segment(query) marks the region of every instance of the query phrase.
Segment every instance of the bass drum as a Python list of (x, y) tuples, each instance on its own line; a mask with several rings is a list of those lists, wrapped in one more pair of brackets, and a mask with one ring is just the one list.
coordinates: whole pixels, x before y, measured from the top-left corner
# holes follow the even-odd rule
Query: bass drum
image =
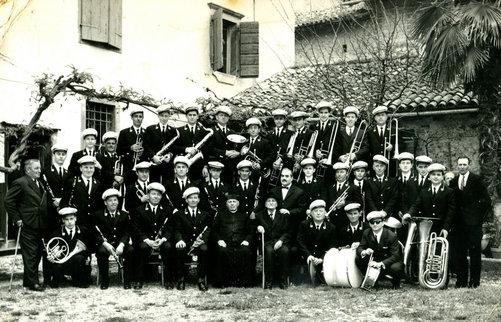
[(331, 248), (326, 254), (323, 261), (323, 275), (327, 285), (334, 286), (343, 287), (360, 288), (364, 277), (356, 265), (355, 261), (356, 255), (356, 250), (350, 249), (343, 249)]

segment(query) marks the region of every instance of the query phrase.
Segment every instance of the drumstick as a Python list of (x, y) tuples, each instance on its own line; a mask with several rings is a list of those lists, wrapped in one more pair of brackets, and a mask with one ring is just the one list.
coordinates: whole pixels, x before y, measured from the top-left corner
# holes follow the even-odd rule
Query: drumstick
[(17, 237), (16, 243), (14, 256), (12, 262), (11, 272), (10, 279), (9, 288), (9, 292), (11, 292), (13, 279), (14, 272), (15, 266), (15, 261), (16, 259), (19, 246), (20, 239), (21, 227), (19, 227)]
[(264, 232), (265, 231), (261, 232), (262, 246), (262, 287), (264, 290), (265, 286), (265, 262), (265, 243), (264, 236)]

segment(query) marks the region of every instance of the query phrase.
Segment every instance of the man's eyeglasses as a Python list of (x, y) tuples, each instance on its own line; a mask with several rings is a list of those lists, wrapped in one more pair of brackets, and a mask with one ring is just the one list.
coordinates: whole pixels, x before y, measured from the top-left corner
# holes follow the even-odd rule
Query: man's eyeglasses
[(379, 224), (383, 221), (381, 220), (370, 220), (369, 223), (372, 224)]

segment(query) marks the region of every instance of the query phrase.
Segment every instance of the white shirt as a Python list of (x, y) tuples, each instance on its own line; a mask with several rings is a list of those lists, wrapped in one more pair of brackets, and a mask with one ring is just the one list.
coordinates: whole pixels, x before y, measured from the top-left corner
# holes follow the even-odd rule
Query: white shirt
[(188, 206), (188, 209), (189, 215), (193, 217), (196, 216), (197, 210), (196, 206), (195, 208), (192, 208)]
[(276, 127), (275, 133), (277, 136), (281, 135), (281, 134), (283, 131), (283, 126), (281, 127)]
[(402, 180), (405, 182), (409, 180), (410, 175), (409, 173), (405, 174), (402, 173)]
[(220, 185), (219, 180), (220, 179), (212, 179), (212, 183), (214, 187), (219, 187), (219, 183)]
[(184, 179), (177, 178), (181, 191), (184, 188), (182, 187), (186, 187), (186, 178)]
[(92, 176), (91, 178), (87, 178), (82, 175), (81, 177), (84, 182), (84, 184), (88, 185), (88, 193), (90, 194), (92, 187)]
[(382, 235), (383, 229), (381, 229), (378, 233), (374, 233), (374, 234), (376, 237), (378, 243), (379, 243)]
[(71, 239), (73, 239), (74, 235), (75, 235), (75, 231), (76, 227), (73, 227), (73, 229), (71, 229), (71, 235), (70, 233), (70, 229), (65, 226), (65, 228), (66, 232)]
[(353, 234), (356, 230), (357, 231), (359, 225), (357, 222), (357, 225), (353, 226), (350, 224), (350, 229)]
[(268, 210), (268, 214), (272, 220), (274, 220), (275, 214), (275, 210), (272, 210), (270, 214), (270, 210)]
[(420, 185), (424, 184), (426, 177), (424, 177), (420, 175), (419, 174), (419, 179), (418, 184)]
[(379, 182), (382, 182), (384, 180), (384, 176), (378, 177), (377, 175), (376, 178)]
[(290, 188), (290, 184), (287, 189), (283, 187), (282, 188), (281, 190), (282, 194), (282, 198), (284, 201)]
[(153, 205), (150, 203), (149, 203), (151, 211), (156, 214), (157, 209), (158, 205), (157, 206)]
[(377, 125), (378, 129), (378, 134), (381, 133), (384, 135), (385, 131), (385, 125), (379, 126), (381, 125)]
[(459, 188), (462, 188), (462, 184), (463, 178), (464, 176), (464, 185), (466, 186), (468, 179), (469, 175), (469, 171), (463, 175), (460, 175), (459, 177), (458, 184)]
[(354, 179), (354, 183), (355, 185), (361, 187), (362, 189), (363, 185), (363, 180), (360, 180)]
[(337, 182), (336, 186), (337, 184), (336, 189), (339, 191), (344, 186), (345, 182), (346, 181), (341, 182)]
[(313, 182), (313, 176), (308, 178), (305, 177), (304, 180), (306, 183), (310, 183)]
[(240, 184), (243, 190), (244, 186), (247, 189), (249, 189), (250, 180), (245, 181), (239, 180), (240, 182)]
[(135, 133), (137, 134), (139, 130), (139, 133), (141, 133), (141, 127), (135, 127), (133, 124), (132, 128), (133, 127)]
[(432, 185), (431, 187), (432, 195), (435, 191), (435, 193), (439, 193), (438, 192), (441, 186), (441, 184), (437, 185)]
[(349, 136), (350, 135), (353, 133), (353, 128), (355, 127), (346, 127), (346, 132)]

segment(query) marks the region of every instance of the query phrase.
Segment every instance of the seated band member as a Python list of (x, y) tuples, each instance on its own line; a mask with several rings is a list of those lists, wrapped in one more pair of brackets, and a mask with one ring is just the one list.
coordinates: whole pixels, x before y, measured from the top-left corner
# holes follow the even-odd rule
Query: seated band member
[(376, 155), (373, 159), (373, 167), (375, 174), (372, 180), (368, 181), (367, 202), (369, 212), (370, 211), (383, 211), (386, 217), (392, 216), (396, 217), (396, 211), (398, 200), (398, 190), (397, 180), (394, 178), (388, 178), (386, 175), (386, 169), (389, 165), (388, 159), (381, 155)]
[(95, 157), (87, 155), (82, 157), (78, 160), (81, 174), (67, 180), (64, 186), (63, 198), (62, 198), (61, 203), (62, 207), (67, 207), (69, 206), (77, 208), (79, 213), (78, 219), (79, 225), (84, 226), (89, 230), (92, 223), (92, 216), (97, 210), (105, 208), (103, 204), (95, 201), (101, 197), (103, 190), (99, 181), (94, 178), (95, 170)]
[(62, 217), (63, 225), (58, 229), (53, 232), (52, 237), (58, 237), (63, 239), (68, 244), (69, 254), (74, 254), (62, 263), (57, 263), (54, 257), (48, 254), (48, 260), (50, 263), (50, 271), (52, 275), (52, 280), (50, 284), (52, 288), (58, 288), (60, 283), (64, 279), (63, 275), (71, 275), (73, 286), (84, 288), (89, 287), (90, 275), (90, 269), (86, 266), (86, 262), (89, 258), (90, 254), (87, 248), (90, 242), (89, 230), (82, 226), (76, 225), (78, 211), (76, 208), (67, 207), (60, 209), (59, 213)]
[(163, 261), (166, 279), (165, 287), (172, 287), (173, 278), (172, 273), (172, 266), (173, 250), (171, 242), (173, 229), (173, 208), (162, 204), (161, 200), (165, 190), (162, 184), (155, 182), (147, 186), (148, 201), (149, 202), (136, 208), (132, 213), (132, 228), (133, 244), (136, 255), (136, 266), (137, 282), (133, 289), (142, 289), (145, 277), (145, 267), (149, 258), (154, 251), (159, 251)]
[(360, 221), (361, 216), (362, 214), (361, 209), (361, 205), (358, 203), (348, 203), (344, 208), (347, 217), (349, 221), (347, 225), (338, 228), (338, 237), (339, 242), (338, 243), (340, 247), (345, 247), (355, 249), (359, 246), (362, 236), (363, 231), (369, 228), (368, 224)]
[(297, 236), (297, 240), (300, 253), (303, 259), (309, 265), (314, 265), (316, 272), (316, 281), (323, 281), (321, 274), (323, 259), (327, 251), (332, 248), (337, 247), (337, 237), (336, 228), (333, 224), (326, 220), (326, 205), (325, 201), (319, 199), (312, 202), (309, 207), (311, 218), (308, 219), (301, 222)]
[[(278, 267), (279, 285), (282, 289), (287, 287), (287, 277), (289, 273), (290, 259), (289, 245), (290, 241), (290, 233), (289, 220), (288, 216), (277, 211), (278, 201), (271, 196), (266, 199), (265, 206), (266, 209), (256, 214), (256, 220), (257, 230), (260, 234), (264, 234), (264, 252), (263, 256), (264, 260), (265, 278), (265, 289), (271, 289), (273, 284), (275, 267)], [(275, 257), (278, 257), (278, 265), (276, 265)]]
[[(99, 174), (99, 177), (96, 177), (101, 183), (105, 189), (112, 188), (120, 189), (120, 186), (124, 183), (123, 168), (121, 172), (120, 168), (120, 164), (116, 162), (120, 159), (119, 158), (116, 152), (116, 146), (118, 135), (117, 133), (110, 131), (103, 135), (102, 139), (104, 150), (100, 151), (96, 154), (96, 160), (101, 164), (102, 168)], [(118, 165), (119, 168), (115, 169), (116, 164)]]
[(111, 254), (114, 257), (118, 265), (122, 265), (122, 257), (123, 261), (124, 276), (123, 274), (124, 289), (130, 289), (131, 285), (133, 270), (134, 248), (129, 244), (130, 232), (130, 227), (129, 212), (118, 210), (119, 202), (120, 192), (114, 188), (110, 188), (105, 191), (102, 196), (106, 208), (95, 213), (93, 217), (93, 225), (92, 229), (97, 246), (96, 254), (100, 278), (100, 288), (104, 290), (109, 287), (109, 258)]
[(126, 190), (125, 203), (125, 209), (130, 212), (131, 212), (138, 207), (143, 204), (147, 203), (148, 199), (147, 188), (150, 182), (149, 175), (150, 171), (151, 163), (146, 161), (143, 161), (138, 163), (134, 166), (133, 170), (136, 174), (137, 180), (131, 184), (127, 186)]
[(322, 192), (323, 180), (315, 178), (314, 176), (316, 169), (316, 160), (312, 158), (306, 158), (301, 161), (301, 165), (303, 173), (302, 179), (299, 181), (298, 186), (304, 191), (306, 198), (306, 203), (309, 204), (313, 201), (319, 199), (325, 199)]
[(198, 208), (200, 191), (198, 187), (189, 187), (183, 193), (183, 198), (185, 198), (187, 206), (176, 213), (175, 218), (174, 239), (176, 250), (175, 262), (176, 264), (176, 272), (179, 278), (176, 287), (179, 290), (185, 290), (185, 278), (188, 273), (188, 267), (184, 264), (188, 263), (196, 257), (198, 263), (197, 267), (198, 285), (199, 290), (206, 291), (207, 287), (205, 280), (207, 269), (207, 244), (211, 230), (210, 225), (210, 219), (208, 213)]
[(119, 155), (124, 166), (124, 174), (126, 185), (131, 184), (136, 179), (135, 174), (132, 170), (135, 164), (136, 164), (143, 160), (144, 149), (143, 144), (145, 129), (141, 126), (144, 118), (144, 112), (140, 107), (129, 107), (129, 112), (132, 122), (132, 126), (122, 129), (119, 133), (117, 145), (117, 154)]
[(144, 154), (142, 158), (153, 163), (150, 169), (150, 177), (153, 182), (158, 182), (164, 184), (173, 177), (173, 167), (171, 161), (173, 149), (172, 145), (161, 155), (156, 154), (163, 148), (163, 146), (171, 141), (175, 136), (179, 134), (177, 130), (169, 125), (168, 124), (172, 109), (170, 104), (157, 106), (157, 110), (159, 122), (147, 127), (144, 134)]
[(253, 239), (253, 228), (249, 216), (244, 212), (239, 210), (239, 204), (238, 195), (234, 194), (228, 194), (226, 204), (226, 209), (220, 212), (216, 218), (212, 227), (211, 233), (214, 234), (214, 240), (218, 243), (215, 250), (216, 262), (215, 273), (213, 285), (217, 287), (237, 286), (250, 287), (254, 278), (253, 274), (255, 266), (251, 267), (251, 249), (250, 245)]
[[(97, 153), (98, 153), (96, 145), (98, 134), (96, 130), (92, 128), (86, 128), (81, 134), (83, 142), (84, 147), (83, 149), (72, 154), (72, 155), (68, 169), (68, 172), (73, 176), (77, 176), (81, 174), (80, 165), (77, 161), (84, 156), (89, 156), (96, 157)], [(95, 164), (98, 172), (101, 168), (101, 165), (96, 162)]]
[(431, 232), (434, 232), (444, 237), (447, 237), (451, 227), (455, 211), (455, 198), (453, 189), (447, 186), (444, 181), (445, 167), (437, 162), (428, 166), (428, 174), (431, 184), (428, 189), (421, 189), (417, 198), (408, 211), (403, 217), (404, 222), (408, 221), (412, 216), (417, 216), (438, 219), (433, 221)]
[(401, 247), (395, 234), (387, 228), (383, 228), (385, 215), (384, 211), (372, 211), (367, 216), (370, 225), (370, 229), (364, 230), (360, 244), (357, 249), (356, 266), (365, 274), (368, 266), (380, 269), (379, 277), (389, 275), (392, 277), (392, 286), (397, 290), (400, 286), (400, 280), (403, 269), (402, 255)]
[(221, 174), (224, 166), (221, 162), (217, 161), (208, 161), (209, 175), (209, 181), (205, 181), (200, 184), (200, 207), (205, 210), (209, 213), (211, 218), (211, 222), (212, 222), (217, 212), (225, 208), (225, 202), (226, 198), (225, 195), (229, 192), (230, 188), (229, 184), (221, 180)]

